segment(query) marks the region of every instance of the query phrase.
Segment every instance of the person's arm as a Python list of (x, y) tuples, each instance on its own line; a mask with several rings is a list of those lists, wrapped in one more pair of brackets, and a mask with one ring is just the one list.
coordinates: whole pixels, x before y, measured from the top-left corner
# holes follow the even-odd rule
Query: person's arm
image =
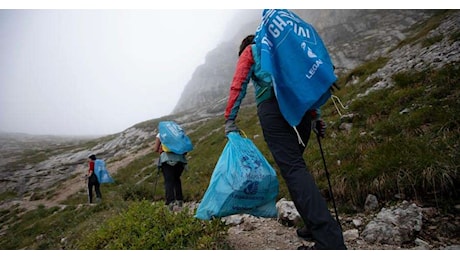
[(153, 151), (156, 152), (160, 153), (160, 148), (161, 142), (159, 138), (160, 137), (156, 137), (156, 139), (153, 147)]
[(254, 62), (251, 45), (248, 45), (244, 50), (238, 60), (236, 68), (231, 85), (230, 90), (229, 96), (226, 107), (224, 116), (226, 120), (235, 120), (240, 107), (242, 101), (246, 94), (247, 86), (250, 80), (252, 66)]

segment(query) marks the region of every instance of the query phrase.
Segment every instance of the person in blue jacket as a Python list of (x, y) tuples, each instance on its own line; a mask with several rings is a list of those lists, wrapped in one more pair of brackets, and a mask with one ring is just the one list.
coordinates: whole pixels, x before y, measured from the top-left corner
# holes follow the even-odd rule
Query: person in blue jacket
[[(302, 247), (298, 249), (347, 249), (344, 243), (343, 236), (339, 223), (335, 221), (328, 209), (327, 205), (318, 188), (312, 175), (307, 168), (303, 155), (312, 129), (324, 138), (326, 125), (321, 118), (319, 109), (307, 111), (299, 124), (296, 128), (298, 133), (284, 118), (280, 110), (275, 94), (271, 75), (261, 70), (260, 57), (260, 51), (254, 42), (255, 35), (248, 35), (241, 43), (238, 53), (239, 57), (230, 88), (228, 100), (224, 115), (225, 119), (225, 134), (239, 130), (235, 122), (242, 101), (245, 96), (248, 83), (252, 80), (255, 90), (257, 110), (258, 116), (265, 140), (286, 184), (292, 199), (305, 224), (305, 228), (297, 230), (298, 235), (315, 242), (313, 247)], [(299, 144), (298, 136), (302, 137), (304, 144)]]

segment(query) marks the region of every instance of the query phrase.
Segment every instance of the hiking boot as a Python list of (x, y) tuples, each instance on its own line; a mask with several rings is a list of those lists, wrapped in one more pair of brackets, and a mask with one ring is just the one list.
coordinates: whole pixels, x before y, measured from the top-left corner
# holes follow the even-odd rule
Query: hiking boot
[(297, 235), (307, 241), (313, 241), (313, 237), (310, 229), (306, 226), (303, 227), (296, 230)]
[(183, 205), (183, 201), (181, 200), (176, 201), (177, 204), (175, 204), (179, 207), (182, 207)]
[(101, 201), (101, 198), (96, 197), (98, 198), (96, 198), (96, 202), (98, 205)]

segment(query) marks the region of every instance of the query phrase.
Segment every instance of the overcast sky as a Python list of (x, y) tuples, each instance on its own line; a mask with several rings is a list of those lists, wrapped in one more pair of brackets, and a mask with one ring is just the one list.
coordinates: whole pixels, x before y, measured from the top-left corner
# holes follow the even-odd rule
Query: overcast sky
[(0, 10), (0, 131), (37, 134), (74, 135), (94, 135), (118, 133), (137, 123), (166, 115), (172, 112), (184, 88), (197, 66), (203, 64), (206, 54), (222, 41), (224, 29), (234, 14), (234, 10), (62, 10)]

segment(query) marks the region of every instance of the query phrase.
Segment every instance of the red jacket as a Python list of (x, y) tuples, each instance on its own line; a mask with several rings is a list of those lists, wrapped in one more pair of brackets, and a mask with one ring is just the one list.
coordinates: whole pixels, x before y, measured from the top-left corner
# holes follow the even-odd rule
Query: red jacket
[[(264, 101), (275, 96), (273, 86), (271, 75), (261, 69), (260, 54), (256, 49), (255, 43), (246, 47), (241, 54), (237, 62), (236, 69), (232, 81), (228, 100), (224, 115), (225, 119), (235, 120), (237, 116), (241, 104), (246, 94), (247, 86), (251, 79), (255, 88), (256, 102), (257, 106)], [(318, 109), (309, 111), (313, 114), (313, 119), (318, 119), (321, 114), (319, 107)]]
[(251, 79), (252, 69), (253, 64), (255, 63), (250, 45), (245, 48), (238, 60), (236, 68), (231, 85), (230, 90), (229, 97), (225, 111), (225, 118), (234, 120), (237, 115), (242, 101), (246, 94), (247, 85)]
[(94, 170), (95, 163), (92, 159), (90, 162), (89, 160), (89, 168), (88, 173), (91, 174), (95, 171)]

